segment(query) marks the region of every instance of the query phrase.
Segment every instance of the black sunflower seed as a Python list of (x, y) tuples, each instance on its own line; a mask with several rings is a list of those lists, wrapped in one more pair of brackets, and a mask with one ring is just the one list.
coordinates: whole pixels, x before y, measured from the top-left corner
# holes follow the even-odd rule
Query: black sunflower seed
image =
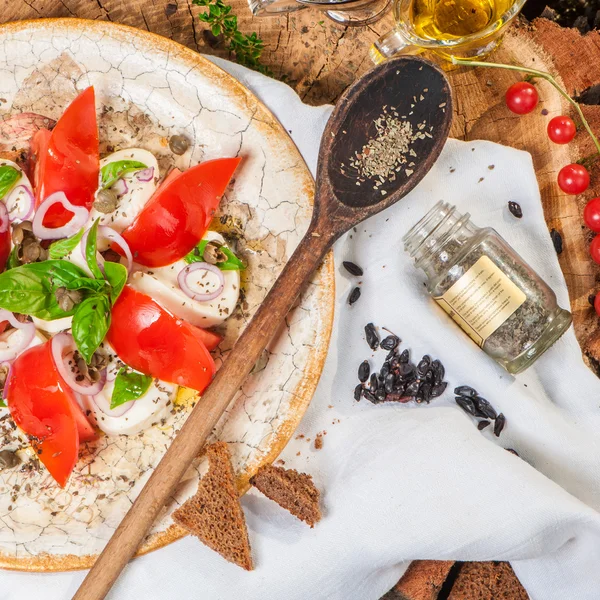
[(436, 384), (432, 387), (431, 394), (431, 398), (435, 398), (441, 396), (444, 392), (447, 386), (447, 382), (441, 382)]
[(389, 335), (381, 341), (381, 348), (388, 351), (395, 350), (399, 342), (399, 338), (393, 335)]
[(512, 454), (513, 454), (518, 457), (520, 457), (516, 450), (515, 450), (511, 448), (506, 448), (506, 450)]
[(480, 431), (484, 429), (490, 425), (490, 421), (484, 420), (480, 421), (479, 420), (477, 427)]
[(355, 287), (351, 292), (349, 296), (348, 301), (349, 305), (353, 305), (359, 299), (361, 295), (361, 291), (359, 287)]
[(484, 418), (488, 418), (492, 420), (496, 419), (497, 413), (490, 403), (484, 398), (478, 396), (472, 399), (476, 408), (477, 416), (480, 416)]
[(445, 369), (442, 363), (438, 360), (433, 360), (432, 366), (434, 373), (434, 384), (440, 384), (443, 380), (445, 376)]
[(456, 402), (464, 411), (473, 416), (475, 416), (476, 410), (473, 401), (469, 398), (459, 396), (455, 398)]
[(359, 384), (355, 387), (354, 392), (354, 400), (359, 402), (363, 393), (363, 389), (364, 389), (362, 384)]
[(380, 372), (380, 376), (382, 380), (386, 378), (390, 372), (390, 364), (386, 361), (382, 366)]
[(366, 360), (360, 364), (358, 371), (358, 377), (360, 382), (366, 382), (369, 377), (370, 373), (370, 367), (369, 362)]
[(385, 400), (386, 398), (386, 392), (383, 388), (379, 388), (381, 389), (378, 389), (375, 395), (376, 395), (377, 400), (381, 402)]
[(497, 417), (494, 424), (494, 436), (499, 437), (501, 432), (504, 428), (506, 421), (505, 417), (501, 412)]
[(513, 201), (509, 201), (508, 203), (508, 207), (511, 214), (517, 218), (522, 218), (523, 214), (521, 207), (518, 203)]
[(390, 350), (390, 351), (386, 357), (386, 361), (389, 361), (398, 358), (395, 347), (394, 349)]
[(359, 277), (363, 275), (363, 269), (354, 263), (350, 261), (345, 261), (342, 263), (344, 267), (350, 274), (354, 276)]
[(405, 390), (405, 394), (411, 396), (416, 396), (419, 390), (420, 382), (417, 380), (411, 382), (406, 386)]
[(563, 250), (563, 242), (561, 234), (555, 229), (550, 230), (550, 234), (555, 250), (557, 254), (561, 254)]
[(431, 399), (432, 385), (429, 383), (422, 383), (419, 389), (419, 393), (422, 397), (425, 402), (429, 403)]
[(400, 363), (408, 363), (410, 358), (410, 353), (408, 349), (406, 349), (400, 354), (399, 361), (400, 359)]
[(415, 368), (413, 364), (409, 363), (401, 363), (399, 366), (399, 375), (403, 378), (407, 378), (412, 375), (414, 374)]
[(388, 393), (392, 393), (395, 381), (395, 377), (393, 373), (391, 373), (385, 377), (384, 388), (387, 394)]
[(473, 398), (473, 397), (477, 396), (477, 391), (473, 388), (469, 386), (465, 385), (461, 385), (463, 386), (456, 387), (453, 392), (457, 395), (462, 396), (469, 398)]
[(366, 340), (369, 346), (372, 350), (376, 350), (379, 345), (379, 337), (373, 324), (374, 323), (368, 323), (365, 327)]
[(431, 365), (431, 359), (429, 355), (424, 355), (420, 362), (418, 363), (417, 368), (417, 374), (422, 377), (425, 376), (426, 372), (427, 372)]
[(366, 388), (363, 392), (363, 396), (368, 400), (373, 403), (377, 403), (378, 401), (375, 395), (368, 390)]
[(378, 378), (376, 373), (372, 373), (370, 379), (369, 384), (369, 388), (371, 392), (375, 393), (378, 387)]

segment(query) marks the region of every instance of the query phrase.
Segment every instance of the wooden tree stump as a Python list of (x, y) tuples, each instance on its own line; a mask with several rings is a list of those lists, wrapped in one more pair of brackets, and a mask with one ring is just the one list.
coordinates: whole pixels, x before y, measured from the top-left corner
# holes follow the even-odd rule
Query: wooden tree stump
[[(557, 229), (564, 239), (564, 250), (559, 258), (569, 289), (576, 332), (589, 362), (600, 376), (600, 337), (597, 318), (587, 299), (600, 283), (600, 269), (589, 259), (588, 246), (593, 235), (582, 226), (581, 212), (586, 200), (600, 193), (600, 178), (597, 166), (592, 172), (592, 187), (584, 196), (577, 198), (562, 194), (555, 183), (558, 170), (566, 164), (593, 153), (593, 145), (585, 134), (579, 133), (574, 144), (563, 147), (551, 144), (544, 133), (547, 120), (552, 116), (571, 112), (549, 83), (538, 83), (542, 101), (537, 111), (525, 118), (513, 115), (504, 107), (503, 96), (508, 85), (520, 79), (519, 74), (489, 69), (460, 69), (449, 72), (455, 93), (456, 107), (452, 135), (462, 139), (487, 139), (529, 151), (532, 155), (539, 183), (548, 227)], [(391, 14), (371, 26), (357, 28), (337, 26), (316, 10), (305, 10), (267, 18), (252, 18), (246, 0), (229, 0), (243, 32), (255, 31), (265, 42), (264, 63), (272, 69), (275, 77), (285, 80), (309, 104), (333, 103), (348, 85), (372, 66), (367, 52), (369, 45), (392, 26)], [(48, 17), (75, 17), (116, 21), (165, 36), (200, 52), (228, 58), (227, 53), (196, 17), (202, 11), (188, 0), (11, 0), (3, 6), (0, 22)], [(523, 24), (513, 28), (493, 57), (494, 61), (519, 63), (559, 75), (570, 94), (579, 94), (599, 82), (600, 35), (595, 31), (582, 37), (576, 30), (564, 29), (548, 21), (537, 19), (531, 27)], [(454, 599), (468, 598), (468, 585), (477, 580), (482, 597), (520, 600), (526, 596), (507, 563), (467, 563), (451, 570), (452, 562), (415, 561), (405, 576), (387, 597), (405, 600), (435, 600), (442, 588)], [(600, 131), (600, 106), (585, 106), (584, 112), (595, 130)], [(453, 581), (446, 581), (449, 571)]]

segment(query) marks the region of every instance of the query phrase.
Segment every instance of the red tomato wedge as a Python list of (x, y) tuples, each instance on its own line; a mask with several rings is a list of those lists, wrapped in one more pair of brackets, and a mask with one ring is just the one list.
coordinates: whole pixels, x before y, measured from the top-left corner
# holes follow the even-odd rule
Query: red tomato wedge
[(107, 335), (107, 339), (121, 360), (133, 368), (143, 373), (162, 380), (191, 388), (201, 392), (210, 384), (215, 372), (215, 364), (201, 337), (198, 329), (167, 312), (148, 296), (139, 292), (126, 285), (113, 308), (110, 328)]
[[(63, 191), (73, 205), (91, 208), (98, 185), (99, 173), (99, 147), (94, 88), (89, 87), (78, 95), (65, 110), (52, 131), (40, 130), (34, 136), (32, 148), (35, 162), (34, 173), (34, 183), (36, 191), (36, 207), (51, 194), (58, 191)], [(44, 219), (43, 224), (48, 227), (60, 227), (70, 220), (72, 213), (58, 205), (51, 208)]]
[[(95, 434), (78, 406), (73, 394), (56, 369), (51, 350), (51, 340), (43, 344), (29, 349), (19, 356), (13, 363), (7, 386), (7, 403), (13, 418), (18, 427), (32, 439), (32, 445), (41, 461), (61, 487), (65, 486), (78, 458), (80, 439)], [(80, 437), (79, 429), (83, 429), (87, 434)], [(82, 426), (85, 419), (86, 426)]]
[(223, 338), (218, 334), (212, 331), (206, 329), (202, 329), (197, 327), (191, 327), (198, 338), (206, 347), (210, 351), (211, 351), (218, 347)]
[[(182, 258), (194, 248), (202, 238), (219, 204), (221, 197), (241, 159), (237, 158), (228, 158), (204, 162), (174, 177), (168, 176), (131, 225), (122, 232), (123, 238), (127, 241), (134, 256), (134, 261), (145, 266), (156, 267), (169, 265)], [(115, 251), (121, 250), (115, 245)]]
[(6, 231), (0, 233), (0, 272), (4, 271), (9, 256), (11, 251), (11, 231), (9, 226)]

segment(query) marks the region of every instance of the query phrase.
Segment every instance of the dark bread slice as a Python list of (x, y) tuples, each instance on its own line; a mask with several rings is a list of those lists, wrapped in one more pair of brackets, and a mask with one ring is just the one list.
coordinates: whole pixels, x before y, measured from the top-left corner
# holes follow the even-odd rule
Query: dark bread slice
[(471, 562), (462, 564), (447, 600), (528, 600), (529, 596), (517, 578), (509, 563), (503, 562)]
[(173, 513), (174, 521), (200, 539), (200, 541), (229, 561), (247, 570), (252, 570), (253, 566), (248, 534), (244, 514), (240, 504), (228, 448), (226, 443), (218, 442), (209, 446), (206, 451), (209, 461), (209, 471), (201, 478), (196, 494)]
[(270, 465), (266, 465), (261, 467), (255, 475), (250, 479), (250, 483), (266, 496), (277, 503), (299, 519), (309, 524), (311, 528), (322, 518), (319, 505), (320, 494), (314, 484), (310, 475), (299, 473), (295, 470)]
[(404, 575), (392, 590), (386, 594), (382, 600), (437, 600), (443, 585), (454, 563), (453, 561), (435, 561), (415, 560), (410, 565)]

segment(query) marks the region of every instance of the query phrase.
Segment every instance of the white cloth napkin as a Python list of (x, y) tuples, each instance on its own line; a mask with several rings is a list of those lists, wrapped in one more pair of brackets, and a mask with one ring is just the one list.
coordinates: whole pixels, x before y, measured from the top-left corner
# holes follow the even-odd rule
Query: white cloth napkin
[[(401, 236), (441, 198), (471, 213), (475, 224), (495, 227), (556, 291), (561, 306), (569, 307), (566, 287), (543, 217), (539, 193), (529, 154), (487, 142), (462, 143), (451, 139), (427, 178), (402, 202), (360, 226), (357, 231), (336, 245), (337, 283), (336, 321), (326, 366), (316, 395), (298, 431), (306, 437), (292, 440), (282, 455), (287, 465), (312, 474), (323, 495), (324, 518), (313, 531), (257, 492), (250, 491), (243, 500), (256, 567), (250, 574), (228, 563), (190, 537), (132, 562), (109, 596), (117, 599), (296, 600), (376, 600), (393, 586), (413, 559), (509, 560), (533, 600), (583, 600), (600, 598), (600, 447), (600, 381), (585, 367), (572, 329), (527, 372), (515, 378), (507, 374), (470, 341), (426, 296), (422, 275), (403, 251)], [(450, 386), (446, 394), (428, 406), (355, 404), (352, 395), (359, 363), (367, 357), (379, 369), (386, 352), (371, 353), (364, 339), (363, 326), (370, 321), (396, 332), (416, 359), (426, 352), (444, 362)], [(320, 134), (331, 109), (305, 107), (289, 87), (232, 64), (214, 60), (262, 98), (290, 132), (314, 172)], [(42, 588), (45, 600), (70, 598), (83, 578), (83, 573), (40, 575), (1, 572), (0, 600), (36, 598)], [(459, 384), (471, 384), (507, 417), (507, 425), (499, 440), (488, 431), (479, 432), (473, 421), (454, 404), (451, 388)], [(345, 258), (364, 267), (361, 299), (351, 308), (346, 299), (355, 282), (340, 266)], [(508, 199), (520, 202), (524, 217), (518, 221), (507, 210)], [(321, 451), (314, 448), (315, 434), (326, 431)], [(521, 459), (503, 450), (508, 447), (516, 449)]]

